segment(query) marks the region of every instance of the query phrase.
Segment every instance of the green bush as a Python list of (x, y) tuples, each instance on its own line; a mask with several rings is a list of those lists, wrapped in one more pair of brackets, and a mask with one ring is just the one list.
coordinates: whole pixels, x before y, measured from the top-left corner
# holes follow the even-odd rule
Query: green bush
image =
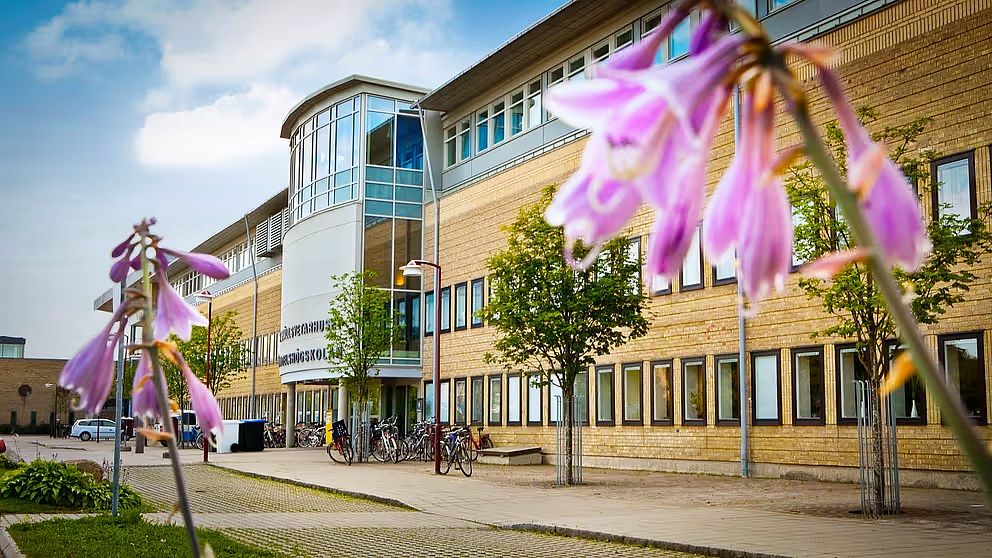
[[(77, 509), (104, 510), (110, 509), (112, 498), (112, 487), (109, 481), (97, 481), (90, 475), (81, 471), (74, 466), (55, 461), (37, 460), (5, 479), (0, 488), (0, 496), (28, 500), (37, 504), (46, 504)], [(138, 508), (142, 505), (141, 496), (123, 484), (120, 491), (120, 509)]]
[(6, 455), (0, 454), (0, 470), (7, 470), (16, 469), (20, 466), (16, 461), (12, 460)]

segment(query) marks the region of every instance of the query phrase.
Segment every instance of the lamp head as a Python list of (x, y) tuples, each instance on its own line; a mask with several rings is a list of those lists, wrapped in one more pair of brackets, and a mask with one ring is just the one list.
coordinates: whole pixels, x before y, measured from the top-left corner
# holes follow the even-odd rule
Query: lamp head
[(400, 269), (405, 277), (421, 277), (423, 274), (423, 269), (421, 265), (415, 262), (417, 260), (412, 260), (407, 264), (400, 267)]

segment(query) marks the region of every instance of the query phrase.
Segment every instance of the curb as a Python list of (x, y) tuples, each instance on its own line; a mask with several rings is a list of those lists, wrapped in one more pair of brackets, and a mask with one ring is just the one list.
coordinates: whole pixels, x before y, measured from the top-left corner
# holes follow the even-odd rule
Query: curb
[(524, 523), (502, 526), (501, 528), (513, 530), (533, 532), (608, 542), (698, 554), (720, 558), (791, 558), (789, 556), (698, 545), (663, 541), (638, 537), (626, 536), (594, 531), (550, 525)]
[(2, 554), (3, 558), (24, 558), (24, 555), (19, 550), (12, 538), (7, 531), (6, 528), (0, 528), (0, 554)]
[(356, 498), (394, 506), (410, 511), (420, 511), (412, 506), (395, 499), (358, 492), (340, 489), (279, 477), (244, 471), (212, 463), (207, 463), (207, 466), (214, 467), (229, 472), (240, 475), (298, 486), (323, 492)]

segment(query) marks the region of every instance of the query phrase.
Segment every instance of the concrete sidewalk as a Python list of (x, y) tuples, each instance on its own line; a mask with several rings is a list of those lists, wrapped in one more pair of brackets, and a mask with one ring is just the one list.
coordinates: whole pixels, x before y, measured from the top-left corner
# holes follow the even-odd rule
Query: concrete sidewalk
[(485, 480), (485, 467), (479, 466), (472, 478), (465, 478), (454, 469), (446, 476), (433, 476), (427, 464), (356, 464), (350, 467), (331, 463), (322, 450), (267, 450), (261, 453), (220, 455), (212, 459), (213, 463), (233, 470), (401, 502), (421, 511), (456, 520), (466, 520), (504, 528), (526, 528), (661, 546), (667, 548), (729, 556), (788, 556), (817, 558), (896, 556), (911, 558), (992, 556), (992, 533), (977, 533), (964, 529), (900, 524), (856, 518), (830, 518), (725, 507), (672, 505), (580, 495), (565, 489), (546, 490), (497, 485)]

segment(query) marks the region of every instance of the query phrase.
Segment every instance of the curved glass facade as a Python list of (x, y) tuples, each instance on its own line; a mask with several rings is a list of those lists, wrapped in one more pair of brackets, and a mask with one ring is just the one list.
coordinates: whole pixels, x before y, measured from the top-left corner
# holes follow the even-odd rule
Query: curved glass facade
[(291, 141), (291, 178), (289, 206), (294, 222), (323, 209), (356, 199), (358, 195), (358, 160), (360, 132), (360, 96), (356, 96), (325, 109), (299, 126)]

